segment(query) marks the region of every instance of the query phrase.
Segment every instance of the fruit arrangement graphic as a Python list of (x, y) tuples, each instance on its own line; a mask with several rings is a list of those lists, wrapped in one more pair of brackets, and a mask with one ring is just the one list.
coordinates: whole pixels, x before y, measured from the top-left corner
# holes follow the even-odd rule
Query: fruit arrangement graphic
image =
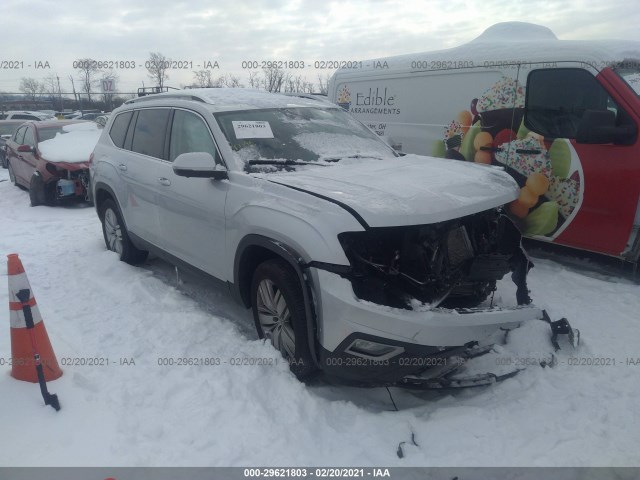
[[(512, 175), (521, 188), (519, 197), (508, 205), (508, 212), (525, 235), (553, 236), (572, 215), (580, 203), (582, 192), (580, 162), (568, 139), (547, 139), (527, 129), (524, 124), (524, 105), (525, 91), (513, 78), (503, 77), (479, 97), (472, 100), (469, 111), (461, 111), (451, 123), (445, 127), (443, 139), (434, 141), (431, 154), (437, 157), (469, 161), (477, 163), (499, 165)], [(512, 125), (519, 126), (516, 132)]]

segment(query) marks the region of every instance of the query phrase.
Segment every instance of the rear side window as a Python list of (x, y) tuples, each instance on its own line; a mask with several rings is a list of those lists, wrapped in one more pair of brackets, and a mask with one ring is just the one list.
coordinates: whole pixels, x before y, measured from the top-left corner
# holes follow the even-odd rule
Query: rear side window
[(135, 127), (132, 143), (132, 151), (157, 158), (164, 158), (164, 152), (165, 138), (170, 109), (144, 109), (139, 111)]
[(213, 158), (217, 160), (216, 148), (210, 132), (202, 118), (195, 114), (184, 110), (175, 110), (171, 132), (169, 155), (169, 160), (174, 161), (177, 156), (183, 153), (198, 152), (206, 152), (211, 154)]
[(534, 70), (529, 74), (527, 83), (525, 125), (531, 130), (550, 138), (575, 138), (580, 121), (586, 110), (594, 110), (605, 111), (609, 108), (613, 110), (617, 109), (612, 99), (610, 99), (606, 91), (590, 73), (581, 69), (548, 69)]
[(26, 145), (33, 146), (35, 146), (35, 139), (34, 135), (33, 130), (27, 127), (25, 130), (25, 134), (24, 139), (22, 143)]
[(111, 127), (109, 134), (114, 144), (119, 148), (123, 148), (126, 136), (127, 131), (133, 112), (129, 111), (121, 114), (116, 117)]
[(14, 137), (14, 141), (18, 144), (23, 144), (24, 136), (27, 127), (25, 126), (18, 129)]

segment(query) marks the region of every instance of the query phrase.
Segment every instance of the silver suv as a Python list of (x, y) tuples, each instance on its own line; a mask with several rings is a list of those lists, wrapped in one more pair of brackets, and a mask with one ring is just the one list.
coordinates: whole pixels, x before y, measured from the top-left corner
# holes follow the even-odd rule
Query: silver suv
[[(93, 196), (107, 247), (128, 263), (144, 262), (149, 250), (177, 265), (194, 268), (227, 283), (239, 302), (252, 309), (258, 336), (268, 338), (289, 362), (292, 370), (300, 379), (320, 370), (333, 377), (370, 385), (415, 383), (430, 367), (504, 328), (509, 329), (542, 315), (530, 302), (526, 285), (527, 260), (520, 246), (520, 234), (499, 208), (518, 197), (518, 187), (511, 177), (498, 168), (412, 155), (401, 156), (341, 108), (315, 100), (242, 89), (195, 89), (143, 97), (129, 101), (112, 113), (92, 156), (91, 171)], [(495, 289), (496, 281), (510, 272), (518, 288), (518, 307), (494, 306), (485, 300)]]

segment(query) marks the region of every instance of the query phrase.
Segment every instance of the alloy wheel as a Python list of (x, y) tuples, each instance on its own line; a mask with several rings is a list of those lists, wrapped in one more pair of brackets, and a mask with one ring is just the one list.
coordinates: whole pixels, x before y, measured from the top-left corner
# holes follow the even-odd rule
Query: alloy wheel
[(105, 212), (104, 219), (105, 235), (109, 249), (121, 255), (123, 250), (122, 231), (116, 213), (109, 207)]
[(291, 358), (295, 358), (295, 335), (291, 320), (291, 314), (289, 308), (281, 290), (270, 279), (263, 279), (258, 286), (257, 293), (257, 305), (259, 322), (265, 337), (271, 340), (272, 344), (287, 357)]

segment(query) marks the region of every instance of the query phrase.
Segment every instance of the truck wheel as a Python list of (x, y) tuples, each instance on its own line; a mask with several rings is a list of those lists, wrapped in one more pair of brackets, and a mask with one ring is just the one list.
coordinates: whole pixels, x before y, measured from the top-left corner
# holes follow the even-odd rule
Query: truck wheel
[(29, 195), (32, 207), (46, 204), (45, 185), (43, 180), (41, 176), (37, 171), (32, 176), (30, 181), (29, 190)]
[(315, 366), (311, 357), (308, 341), (306, 316), (303, 293), (297, 274), (289, 264), (281, 259), (270, 259), (259, 265), (254, 274), (251, 289), (252, 307), (254, 320), (259, 337), (269, 339), (274, 347), (280, 351), (284, 358), (289, 361), (291, 371), (301, 380), (307, 377), (316, 370)]
[(100, 216), (102, 223), (103, 235), (107, 249), (116, 252), (119, 256), (120, 260), (133, 265), (144, 262), (148, 256), (148, 252), (137, 248), (131, 242), (118, 208), (111, 199), (107, 199), (101, 206), (100, 211)]

